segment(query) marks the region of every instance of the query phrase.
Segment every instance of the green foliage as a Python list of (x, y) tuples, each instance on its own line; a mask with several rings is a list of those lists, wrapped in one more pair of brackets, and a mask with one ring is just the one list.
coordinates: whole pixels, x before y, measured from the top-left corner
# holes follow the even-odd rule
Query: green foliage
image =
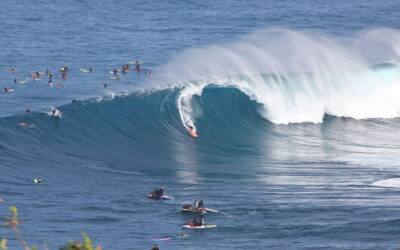
[(7, 250), (6, 243), (7, 243), (7, 239), (1, 239), (0, 244), (0, 250)]
[(72, 240), (68, 240), (68, 245), (60, 248), (60, 250), (101, 250), (101, 247), (99, 246), (96, 248), (94, 248), (90, 239), (87, 235), (86, 233), (82, 233), (83, 235), (84, 240), (83, 244), (82, 244), (77, 241), (73, 242)]
[[(37, 250), (36, 246), (29, 248), (22, 238), (18, 230), (18, 225), (23, 221), (18, 219), (18, 211), (16, 207), (11, 205), (10, 209), (12, 213), (11, 214), (12, 217), (6, 218), (4, 218), (5, 223), (4, 226), (11, 228), (14, 230), (19, 240), (23, 246), (25, 250)], [(84, 239), (83, 244), (79, 243), (78, 241), (74, 242), (72, 240), (68, 240), (68, 245), (64, 247), (61, 247), (60, 250), (99, 250), (103, 249), (99, 246), (96, 248), (94, 248), (90, 239), (85, 232), (84, 234), (83, 232), (83, 237)], [(1, 239), (0, 244), (0, 250), (7, 250), (6, 243), (7, 243), (7, 239)], [(45, 246), (45, 249), (47, 249), (47, 246)]]

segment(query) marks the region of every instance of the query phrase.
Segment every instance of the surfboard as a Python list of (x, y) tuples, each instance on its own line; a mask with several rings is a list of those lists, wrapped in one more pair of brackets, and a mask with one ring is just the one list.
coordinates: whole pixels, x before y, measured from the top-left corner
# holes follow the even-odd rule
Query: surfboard
[(97, 85), (98, 87), (103, 88), (104, 88), (104, 85)]
[(43, 72), (39, 72), (39, 75), (45, 75), (47, 73)]
[(23, 84), (27, 82), (28, 81), (24, 81), (20, 82), (17, 82)]
[(85, 73), (90, 72), (88, 70), (80, 69), (82, 72), (87, 72)]
[(12, 89), (8, 89), (8, 91), (7, 92), (3, 90), (4, 93), (7, 93), (15, 91)]
[(205, 214), (208, 212), (205, 210), (201, 210), (191, 209), (181, 208), (181, 211), (184, 212), (199, 213)]
[(164, 238), (160, 239), (150, 239), (150, 241), (167, 241), (171, 239), (172, 238)]
[(213, 225), (197, 226), (193, 227), (189, 225), (184, 225), (181, 227), (189, 229), (206, 229), (213, 228), (217, 227), (217, 225)]
[[(113, 71), (108, 71), (113, 74), (115, 72)], [(117, 70), (117, 72), (121, 72), (121, 70)]]
[(204, 208), (205, 211), (213, 213), (218, 213), (219, 211), (214, 209), (208, 208)]
[(192, 130), (188, 130), (189, 132), (193, 137), (198, 138), (198, 135)]
[(169, 200), (174, 199), (172, 198), (174, 197), (170, 196), (164, 195), (166, 196), (161, 196), (162, 199)]

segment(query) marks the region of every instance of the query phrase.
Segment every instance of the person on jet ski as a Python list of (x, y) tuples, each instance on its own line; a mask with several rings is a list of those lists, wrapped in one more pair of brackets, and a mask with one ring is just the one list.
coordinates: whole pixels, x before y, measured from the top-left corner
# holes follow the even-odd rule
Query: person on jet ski
[(160, 187), (159, 192), (160, 196), (165, 196), (165, 189), (162, 187)]
[(153, 192), (153, 196), (155, 197), (159, 197), (159, 190), (157, 187)]
[(199, 226), (200, 222), (196, 219), (198, 218), (194, 218), (192, 222), (193, 225), (195, 226)]
[(204, 203), (202, 199), (198, 204), (198, 208), (200, 209), (204, 209)]
[(195, 200), (193, 204), (192, 205), (192, 206), (194, 209), (198, 209), (198, 205), (199, 205), (197, 201)]
[(204, 216), (201, 216), (199, 222), (199, 226), (204, 226), (205, 225), (205, 221)]

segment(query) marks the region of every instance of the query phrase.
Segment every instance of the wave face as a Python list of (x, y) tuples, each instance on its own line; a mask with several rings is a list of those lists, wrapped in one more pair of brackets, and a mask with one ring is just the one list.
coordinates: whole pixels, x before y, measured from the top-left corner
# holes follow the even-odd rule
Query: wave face
[[(325, 117), (344, 117), (359, 119), (397, 118), (400, 111), (400, 69), (395, 58), (399, 57), (400, 32), (396, 30), (380, 29), (361, 33), (349, 38), (335, 38), (316, 33), (304, 33), (285, 30), (270, 30), (254, 33), (238, 42), (189, 50), (175, 57), (166, 65), (156, 70), (158, 76), (153, 83), (160, 81), (171, 83), (167, 86), (157, 89), (139, 91), (126, 96), (119, 96), (101, 100), (90, 100), (62, 106), (60, 110), (64, 113), (62, 120), (51, 119), (45, 112), (37, 112), (29, 116), (17, 116), (1, 119), (2, 139), (0, 146), (13, 152), (21, 151), (28, 135), (35, 142), (34, 149), (40, 145), (75, 156), (87, 151), (85, 156), (95, 160), (101, 155), (113, 155), (115, 159), (131, 162), (133, 157), (140, 162), (152, 158), (154, 150), (168, 158), (185, 149), (188, 137), (187, 128), (192, 125), (202, 139), (196, 144), (205, 152), (217, 152), (262, 154), (264, 145), (260, 138), (290, 137), (292, 133), (289, 128), (276, 125), (295, 123), (322, 123)], [(35, 128), (17, 127), (21, 121), (34, 124)], [(36, 151), (29, 148), (28, 155)], [(126, 159), (120, 155), (129, 155)]]

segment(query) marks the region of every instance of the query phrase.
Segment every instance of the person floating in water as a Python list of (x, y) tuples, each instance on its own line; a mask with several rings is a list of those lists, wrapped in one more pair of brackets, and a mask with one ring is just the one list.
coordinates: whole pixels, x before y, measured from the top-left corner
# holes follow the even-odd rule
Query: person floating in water
[(15, 84), (19, 83), (18, 82), (18, 78), (15, 78), (14, 81)]
[(89, 73), (92, 73), (93, 70), (91, 69), (93, 68), (89, 68)]
[(65, 67), (61, 68), (61, 73), (65, 73), (69, 71), (67, 66), (63, 66)]
[(107, 83), (104, 83), (103, 86), (103, 88), (107, 88)]
[(9, 70), (6, 70), (6, 72), (13, 72), (14, 73), (18, 71), (13, 67)]
[(156, 243), (153, 248), (150, 250), (160, 250), (160, 249)]
[(129, 65), (125, 65), (127, 64), (123, 65), (122, 70), (123, 73), (127, 73), (129, 70)]
[(138, 59), (136, 59), (135, 62), (135, 69), (140, 69), (140, 64)]

